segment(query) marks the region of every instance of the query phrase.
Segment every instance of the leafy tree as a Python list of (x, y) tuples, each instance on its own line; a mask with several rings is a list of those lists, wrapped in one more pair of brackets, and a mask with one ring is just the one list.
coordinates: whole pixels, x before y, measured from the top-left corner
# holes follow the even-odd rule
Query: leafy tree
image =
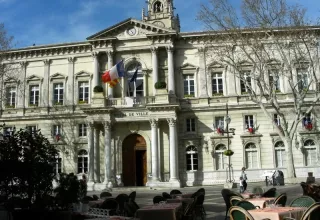
[[(247, 95), (255, 106), (259, 106), (285, 145), (287, 158), (287, 178), (295, 178), (295, 172), (293, 160), (293, 147), (296, 146), (297, 129), (307, 114), (312, 112), (319, 101), (319, 77), (318, 73), (319, 65), (319, 45), (318, 41), (320, 30), (320, 26), (313, 26), (306, 17), (305, 10), (302, 6), (290, 4), (287, 0), (242, 0), (240, 9), (235, 8), (228, 0), (210, 0), (208, 4), (203, 4), (197, 18), (205, 24), (210, 34), (204, 41), (205, 52), (208, 58), (207, 63), (215, 61), (227, 66), (230, 73), (240, 80), (242, 93)], [(279, 89), (279, 79), (283, 79), (283, 89)], [(275, 120), (274, 115), (275, 113), (279, 120)]]
[(46, 195), (50, 195), (53, 191), (53, 182), (55, 175), (54, 164), (56, 163), (57, 151), (41, 133), (40, 130), (32, 132), (32, 133), (27, 130), (22, 129), (16, 132), (14, 131), (10, 134), (4, 133), (3, 139), (0, 142), (0, 192), (8, 197), (18, 197), (28, 200), (29, 205), (36, 200), (42, 198)]

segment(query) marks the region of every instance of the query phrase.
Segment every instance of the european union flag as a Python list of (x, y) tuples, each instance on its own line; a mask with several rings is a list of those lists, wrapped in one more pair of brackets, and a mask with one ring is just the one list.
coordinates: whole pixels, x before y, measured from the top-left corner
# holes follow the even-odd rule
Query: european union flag
[(135, 82), (137, 77), (138, 69), (137, 67), (136, 70), (133, 75), (129, 82)]

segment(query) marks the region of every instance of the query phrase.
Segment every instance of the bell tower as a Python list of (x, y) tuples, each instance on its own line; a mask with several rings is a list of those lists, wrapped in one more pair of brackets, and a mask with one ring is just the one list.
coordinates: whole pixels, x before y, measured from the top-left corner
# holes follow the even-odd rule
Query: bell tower
[(142, 20), (148, 23), (149, 23), (162, 27), (175, 30), (179, 32), (180, 30), (180, 23), (178, 15), (175, 16), (174, 13), (173, 0), (147, 0), (146, 2), (148, 5), (147, 10), (147, 14), (145, 14), (145, 10), (143, 8), (142, 13)]

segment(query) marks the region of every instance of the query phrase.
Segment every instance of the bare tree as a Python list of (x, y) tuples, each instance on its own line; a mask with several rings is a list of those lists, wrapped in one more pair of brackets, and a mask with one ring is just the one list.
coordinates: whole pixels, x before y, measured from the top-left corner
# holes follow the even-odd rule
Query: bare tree
[[(277, 133), (285, 145), (287, 160), (287, 172), (288, 178), (295, 178), (295, 173), (293, 158), (293, 150), (298, 126), (307, 114), (311, 113), (319, 100), (319, 51), (318, 38), (320, 31), (320, 27), (311, 25), (306, 16), (304, 8), (298, 5), (291, 5), (285, 0), (242, 0), (240, 9), (234, 8), (228, 0), (210, 0), (209, 5), (202, 5), (197, 18), (210, 30), (209, 37), (206, 41), (207, 54), (213, 59), (228, 65), (230, 70), (240, 81), (241, 92), (247, 94), (252, 102), (258, 105), (272, 124)], [(284, 87), (279, 88), (280, 79), (283, 80)], [(275, 120), (275, 113), (279, 120)]]

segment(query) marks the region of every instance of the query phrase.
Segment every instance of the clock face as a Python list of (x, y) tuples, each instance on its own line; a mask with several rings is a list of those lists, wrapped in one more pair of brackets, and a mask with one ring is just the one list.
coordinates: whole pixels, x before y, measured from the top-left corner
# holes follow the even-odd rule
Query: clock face
[(136, 30), (133, 26), (133, 28), (129, 28), (127, 31), (127, 33), (131, 36), (132, 36), (136, 34)]
[(164, 23), (160, 21), (155, 21), (153, 24), (160, 27), (165, 27)]

